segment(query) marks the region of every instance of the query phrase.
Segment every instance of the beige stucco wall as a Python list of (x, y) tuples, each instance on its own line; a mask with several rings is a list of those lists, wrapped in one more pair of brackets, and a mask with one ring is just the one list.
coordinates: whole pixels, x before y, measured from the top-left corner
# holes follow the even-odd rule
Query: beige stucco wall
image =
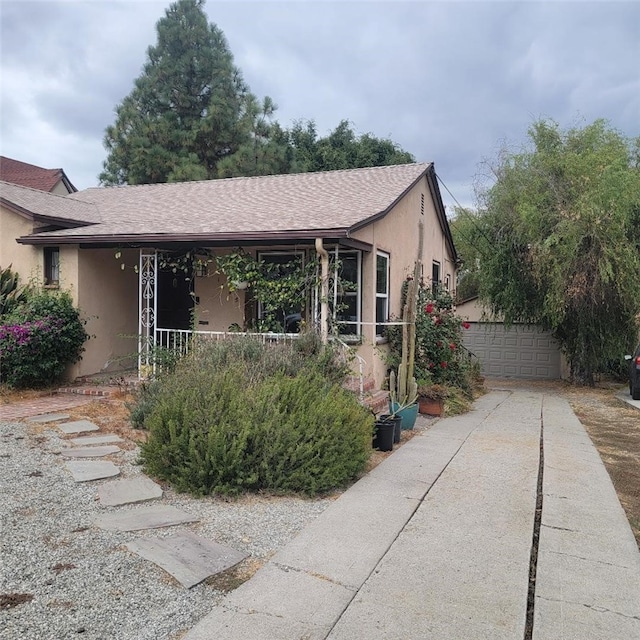
[[(408, 192), (386, 216), (355, 233), (354, 238), (373, 245), (373, 251), (363, 255), (362, 312), (363, 328), (362, 343), (357, 352), (367, 361), (366, 374), (374, 378), (377, 387), (381, 386), (386, 375), (387, 346), (375, 340), (376, 254), (378, 250), (389, 254), (390, 281), (389, 306), (391, 316), (397, 318), (401, 317), (401, 290), (403, 281), (413, 273), (419, 245), (419, 222), (423, 220), (423, 246), (422, 261), (424, 282), (430, 282), (433, 260), (441, 264), (441, 279), (444, 284), (447, 274), (452, 287), (455, 282), (455, 267), (453, 257), (449, 252), (436, 212), (425, 177)], [(424, 214), (421, 213), (421, 195), (424, 195)]]
[(61, 195), (67, 195), (70, 193), (67, 189), (62, 180), (60, 180), (54, 187), (50, 192), (54, 194)]
[(86, 344), (86, 349), (82, 359), (72, 370), (73, 377), (123, 370), (136, 364), (138, 321), (138, 276), (134, 267), (139, 263), (139, 250), (122, 250), (120, 259), (114, 258), (114, 249), (82, 249), (61, 247), (61, 277), (64, 287), (70, 289), (74, 298), (87, 322), (86, 329), (91, 337)]
[(475, 298), (456, 305), (456, 314), (462, 318), (474, 322), (478, 322), (483, 320), (484, 309), (480, 303), (479, 303), (477, 298)]
[[(194, 292), (198, 300), (195, 311), (195, 328), (204, 331), (227, 331), (231, 325), (236, 324), (243, 328), (245, 320), (245, 295), (244, 291), (229, 292), (226, 276), (217, 273), (215, 260), (208, 266), (208, 275), (201, 277), (195, 277)], [(224, 255), (232, 251), (216, 249), (215, 254)], [(254, 251), (246, 251), (255, 255)]]
[(0, 206), (0, 268), (5, 268), (11, 265), (12, 270), (19, 274), (21, 283), (25, 284), (32, 280), (43, 279), (38, 266), (38, 257), (42, 254), (42, 250), (31, 246), (18, 244), (16, 238), (32, 233), (35, 225), (31, 220)]

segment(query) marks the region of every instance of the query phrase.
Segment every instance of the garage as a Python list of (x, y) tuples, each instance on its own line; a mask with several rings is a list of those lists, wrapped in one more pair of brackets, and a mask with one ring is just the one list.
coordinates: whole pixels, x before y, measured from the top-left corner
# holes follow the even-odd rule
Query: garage
[(463, 340), (464, 346), (479, 359), (483, 375), (489, 376), (534, 379), (559, 379), (561, 375), (561, 354), (558, 344), (549, 333), (534, 325), (519, 324), (506, 328), (502, 323), (470, 322), (470, 328), (464, 331)]

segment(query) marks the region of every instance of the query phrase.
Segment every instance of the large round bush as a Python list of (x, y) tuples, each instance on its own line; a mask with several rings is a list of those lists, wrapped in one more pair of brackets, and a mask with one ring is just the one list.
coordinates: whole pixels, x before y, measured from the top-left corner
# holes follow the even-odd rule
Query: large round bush
[(8, 315), (2, 316), (0, 327), (0, 381), (14, 387), (40, 387), (54, 383), (62, 374), (68, 365), (79, 360), (84, 349), (84, 344), (88, 336), (79, 312), (74, 306), (71, 297), (68, 293), (43, 291), (33, 293)]
[[(180, 362), (174, 372), (163, 377), (156, 383), (153, 400), (144, 419), (144, 425), (149, 431), (149, 438), (142, 450), (142, 458), (147, 472), (172, 484), (176, 489), (197, 494), (235, 494), (247, 491), (301, 492), (312, 495), (343, 486), (363, 471), (371, 450), (373, 419), (370, 412), (358, 404), (354, 396), (321, 372), (327, 363), (327, 356), (322, 352), (312, 355), (294, 373), (288, 360), (281, 356), (285, 351), (266, 347), (257, 359), (250, 361), (221, 358), (219, 350), (194, 356)], [(226, 356), (231, 350), (246, 353), (247, 347), (225, 347)]]

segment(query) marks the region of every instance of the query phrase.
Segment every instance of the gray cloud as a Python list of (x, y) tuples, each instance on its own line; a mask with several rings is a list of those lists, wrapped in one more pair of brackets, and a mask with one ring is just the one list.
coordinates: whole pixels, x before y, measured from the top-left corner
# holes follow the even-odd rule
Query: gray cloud
[[(640, 5), (630, 2), (281, 2), (209, 2), (206, 7), (209, 18), (225, 32), (236, 61), (254, 93), (271, 96), (279, 106), (277, 118), (285, 127), (299, 119), (315, 119), (320, 133), (326, 133), (342, 119), (350, 119), (358, 132), (390, 137), (421, 160), (435, 160), (438, 173), (461, 202), (472, 204), (472, 182), (482, 159), (493, 155), (502, 139), (521, 145), (533, 118), (552, 117), (565, 127), (604, 117), (627, 136), (639, 135), (640, 109), (639, 39)], [(45, 166), (62, 166), (79, 188), (94, 185), (105, 155), (101, 142), (105, 127), (113, 122), (115, 107), (130, 90), (144, 63), (146, 48), (155, 42), (155, 25), (169, 2), (11, 2), (0, 2), (2, 14), (2, 154)]]

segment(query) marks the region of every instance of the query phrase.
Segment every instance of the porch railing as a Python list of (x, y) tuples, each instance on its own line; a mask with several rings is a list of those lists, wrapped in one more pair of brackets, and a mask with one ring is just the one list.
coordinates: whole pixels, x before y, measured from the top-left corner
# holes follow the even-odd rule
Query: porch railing
[[(156, 338), (156, 349), (165, 349), (178, 356), (184, 356), (190, 352), (195, 338), (216, 341), (232, 339), (242, 336), (252, 337), (266, 343), (284, 342), (297, 339), (300, 335), (296, 333), (274, 333), (240, 332), (207, 331), (157, 328), (155, 332)], [(358, 363), (359, 391), (359, 400), (364, 401), (364, 368), (367, 362), (352, 347), (342, 340), (332, 336), (331, 341), (339, 345), (342, 350), (346, 361), (352, 357), (356, 359)], [(154, 362), (153, 370), (154, 374), (157, 368)]]
[(156, 348), (165, 349), (169, 350), (177, 355), (182, 356), (188, 354), (190, 350), (195, 337), (200, 339), (217, 341), (221, 340), (232, 339), (241, 336), (248, 336), (253, 337), (265, 343), (281, 342), (289, 340), (297, 339), (298, 333), (273, 333), (239, 332), (208, 331), (173, 329), (156, 329)]

